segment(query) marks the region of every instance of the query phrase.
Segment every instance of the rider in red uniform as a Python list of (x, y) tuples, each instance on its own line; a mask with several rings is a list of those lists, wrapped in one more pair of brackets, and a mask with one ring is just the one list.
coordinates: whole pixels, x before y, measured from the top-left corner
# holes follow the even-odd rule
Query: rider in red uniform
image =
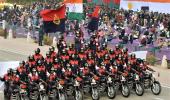
[(34, 57), (35, 61), (39, 61), (37, 60), (43, 59), (43, 57), (40, 53), (40, 49), (38, 47), (35, 51)]
[(51, 58), (54, 59), (57, 57), (57, 53), (55, 51), (55, 46), (54, 48), (53, 46), (49, 48), (50, 54), (51, 54)]
[(40, 78), (41, 79), (44, 81), (46, 81), (46, 71), (47, 73), (46, 68), (41, 60), (39, 60), (37, 66), (37, 71)]
[(22, 82), (23, 80), (24, 82), (28, 80), (27, 77), (28, 79), (27, 74), (28, 74), (25, 66), (25, 61), (21, 61), (23, 62), (20, 62), (18, 69), (17, 67), (17, 72)]
[(26, 62), (26, 66), (28, 73), (32, 72), (32, 69), (35, 68), (36, 64), (36, 60), (35, 62), (33, 55), (32, 55), (28, 57), (28, 61)]

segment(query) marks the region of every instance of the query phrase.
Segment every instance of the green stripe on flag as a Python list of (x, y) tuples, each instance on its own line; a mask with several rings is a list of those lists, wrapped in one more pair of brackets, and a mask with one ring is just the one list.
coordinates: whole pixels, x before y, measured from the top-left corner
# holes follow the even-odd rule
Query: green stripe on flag
[(79, 20), (79, 21), (83, 19), (84, 19), (84, 14), (82, 13), (69, 12), (68, 11), (68, 16), (67, 16), (69, 20)]

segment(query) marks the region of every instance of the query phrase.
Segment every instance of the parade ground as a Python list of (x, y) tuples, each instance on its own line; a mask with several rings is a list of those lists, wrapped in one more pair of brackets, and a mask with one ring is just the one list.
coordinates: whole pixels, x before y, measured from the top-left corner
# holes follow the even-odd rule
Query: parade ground
[[(0, 62), (18, 61), (25, 60), (27, 59), (28, 55), (33, 54), (35, 49), (38, 47), (40, 48), (43, 55), (45, 55), (45, 52), (48, 51), (49, 46), (43, 46), (41, 47), (36, 45), (38, 44), (34, 43), (27, 43), (26, 39), (24, 38), (20, 38), (9, 40), (11, 39), (3, 39), (1, 36), (0, 38)], [(138, 96), (136, 96), (135, 92), (132, 91), (130, 97), (128, 98), (124, 98), (119, 92), (115, 99), (116, 100), (150, 100), (169, 100), (170, 96), (170, 84), (169, 86), (170, 80), (169, 76), (170, 74), (170, 70), (168, 69), (161, 68), (160, 66), (154, 66), (156, 67), (151, 67), (155, 70), (160, 73), (160, 77), (157, 79), (161, 82), (162, 90), (161, 94), (157, 96), (153, 95), (150, 89), (145, 91), (144, 95), (142, 97)], [(101, 99), (99, 100), (110, 100), (103, 94), (101, 94)], [(85, 100), (91, 100), (91, 97), (87, 95), (86, 97), (85, 95)], [(0, 99), (1, 100), (3, 100), (3, 94), (1, 90)], [(17, 45), (14, 45), (15, 44)], [(102, 96), (103, 95), (105, 96)]]

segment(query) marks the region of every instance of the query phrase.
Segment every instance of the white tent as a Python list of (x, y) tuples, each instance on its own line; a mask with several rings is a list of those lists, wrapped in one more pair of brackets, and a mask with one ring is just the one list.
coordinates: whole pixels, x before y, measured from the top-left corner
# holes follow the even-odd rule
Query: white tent
[(170, 0), (121, 0), (120, 3), (120, 8), (126, 9), (128, 10), (132, 10), (136, 11), (141, 10), (142, 7), (149, 7), (149, 11), (159, 12), (164, 13), (170, 13)]

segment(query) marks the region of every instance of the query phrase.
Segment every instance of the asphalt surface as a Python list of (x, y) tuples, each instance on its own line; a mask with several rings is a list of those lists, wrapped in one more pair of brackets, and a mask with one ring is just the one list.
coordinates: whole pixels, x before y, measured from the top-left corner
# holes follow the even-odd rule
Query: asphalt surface
[[(170, 99), (170, 88), (169, 86), (165, 86), (163, 83), (162, 87), (162, 91), (161, 94), (157, 96), (152, 94), (151, 90), (149, 89), (150, 90), (145, 90), (145, 92), (143, 96), (137, 96), (132, 90), (131, 92), (131, 96), (130, 94), (129, 98), (125, 98), (120, 94), (122, 93), (118, 92), (116, 97), (115, 100), (170, 100), (169, 97)], [(23, 55), (13, 52), (9, 52), (2, 50), (0, 50), (0, 62), (9, 61), (15, 61), (27, 59), (27, 55)], [(105, 93), (101, 93), (101, 99), (99, 100), (109, 100), (106, 96), (106, 94)], [(84, 100), (93, 100), (90, 97), (90, 95), (86, 95), (84, 98), (86, 99)], [(3, 100), (3, 94), (1, 91), (0, 96), (0, 100)]]

